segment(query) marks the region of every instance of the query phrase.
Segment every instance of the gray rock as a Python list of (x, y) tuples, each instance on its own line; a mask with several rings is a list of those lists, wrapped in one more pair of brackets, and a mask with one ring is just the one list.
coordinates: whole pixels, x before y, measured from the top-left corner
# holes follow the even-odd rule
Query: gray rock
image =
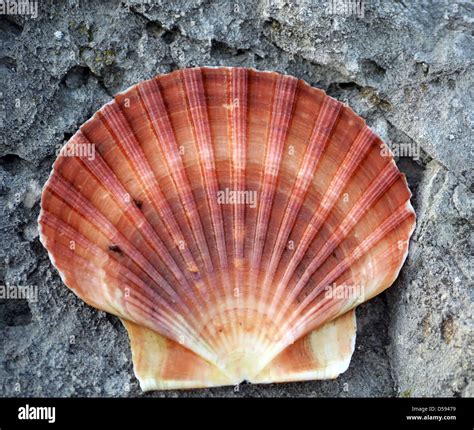
[(115, 93), (156, 74), (194, 65), (236, 65), (283, 72), (304, 79), (350, 105), (396, 150), (409, 149), (397, 155), (398, 165), (408, 178), (418, 219), (407, 262), (393, 288), (358, 308), (358, 341), (349, 370), (336, 380), (261, 386), (242, 385), (237, 392), (234, 387), (148, 394), (160, 396), (473, 396), (472, 317), (472, 238), (473, 94), (473, 4), (468, 1), (366, 1), (357, 14), (344, 15), (321, 1), (161, 1), (96, 1), (71, 0), (59, 3), (41, 2), (37, 18), (13, 15), (0, 16), (0, 256), (0, 284), (37, 287), (37, 297), (19, 300), (0, 300), (0, 395), (10, 396), (142, 396), (132, 370), (127, 335), (117, 318), (90, 308), (63, 286), (38, 239), (37, 220), (41, 187), (46, 180), (57, 151), (73, 132)]
[(472, 376), (474, 360), (472, 338), (473, 320), (472, 281), (472, 225), (473, 221), (472, 194), (465, 186), (457, 181), (455, 175), (433, 160), (428, 165), (422, 178), (417, 199), (418, 224), (412, 240), (411, 252), (398, 288), (394, 287), (387, 292), (391, 318), (389, 333), (391, 339), (390, 354), (398, 390), (402, 395), (423, 396), (472, 396)]

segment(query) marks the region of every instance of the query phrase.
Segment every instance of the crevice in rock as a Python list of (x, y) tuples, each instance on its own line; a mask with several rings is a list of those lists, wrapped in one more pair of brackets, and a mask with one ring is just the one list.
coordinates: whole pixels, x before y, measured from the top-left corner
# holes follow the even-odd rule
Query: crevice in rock
[(1, 167), (6, 171), (10, 173), (15, 173), (24, 166), (27, 162), (27, 161), (22, 158), (18, 155), (13, 153), (3, 155), (0, 159), (0, 167)]
[(89, 79), (92, 75), (92, 71), (87, 67), (77, 65), (68, 70), (61, 80), (60, 84), (70, 89), (77, 89), (87, 84)]
[(353, 81), (350, 81), (346, 82), (334, 82), (328, 85), (327, 91), (326, 91), (328, 95), (332, 96), (340, 93), (340, 90), (355, 90), (360, 91), (362, 87), (362, 86)]
[(17, 66), (17, 62), (15, 61), (17, 60), (12, 57), (8, 56), (3, 56), (5, 57), (0, 57), (0, 70), (3, 69), (7, 71), (8, 72), (16, 72)]
[(128, 8), (128, 12), (129, 12), (135, 15), (146, 22), (153, 22), (145, 13), (145, 7), (147, 3), (143, 1), (135, 4), (129, 4)]
[(26, 299), (0, 299), (0, 328), (9, 327), (21, 326), (25, 326), (31, 324), (32, 316), (30, 308)]
[(263, 22), (263, 29), (265, 30), (267, 29), (271, 31), (280, 31), (282, 27), (281, 23), (277, 20), (273, 18), (270, 18)]
[[(97, 82), (100, 87), (106, 94), (112, 98), (114, 97), (114, 95), (105, 84), (105, 78), (101, 75), (99, 75), (95, 73), (87, 66), (83, 66), (82, 68), (86, 69), (86, 72), (80, 72), (82, 73), (86, 73), (87, 79), (91, 78), (89, 77), (94, 77), (97, 81)], [(112, 69), (112, 67), (107, 67), (104, 74), (109, 73)], [(92, 115), (95, 111), (94, 110), (88, 117), (92, 116)]]
[(380, 80), (381, 79), (385, 76), (386, 70), (386, 69), (373, 60), (369, 59), (364, 59), (361, 63), (361, 67), (364, 74), (372, 77), (376, 80)]
[(157, 38), (161, 36), (163, 34), (164, 30), (163, 26), (157, 21), (150, 21), (146, 23), (145, 28), (146, 31), (149, 37)]
[(415, 65), (415, 69), (416, 73), (425, 77), (429, 74), (429, 66), (427, 63), (423, 62), (416, 62)]
[(396, 163), (400, 171), (405, 174), (409, 187), (412, 193), (412, 204), (415, 210), (417, 209), (418, 184), (420, 184), (422, 178), (425, 170), (426, 169), (411, 158), (407, 157), (400, 157)]
[[(37, 237), (32, 241), (30, 242), (30, 246), (32, 250), (39, 260), (43, 261), (47, 261), (48, 257), (47, 258), (47, 253), (44, 247), (41, 243), (39, 237)], [(30, 275), (31, 276), (37, 273), (38, 271), (38, 267), (36, 267)], [(42, 277), (39, 277), (40, 282), (42, 281)], [(39, 208), (37, 214), (39, 215)], [(38, 201), (38, 205), (39, 207), (39, 203)], [(36, 219), (37, 215), (35, 218)]]
[(225, 57), (233, 57), (246, 54), (252, 51), (248, 49), (236, 48), (232, 47), (225, 43), (217, 40), (212, 40), (211, 45), (211, 55), (219, 55)]
[(169, 30), (165, 30), (161, 36), (161, 37), (166, 44), (169, 45), (171, 44), (179, 37), (180, 33), (175, 25)]
[(23, 26), (18, 23), (11, 18), (11, 17), (7, 15), (3, 15), (0, 19), (0, 34), (2, 33), (9, 34), (14, 36), (18, 36), (22, 33), (23, 29)]

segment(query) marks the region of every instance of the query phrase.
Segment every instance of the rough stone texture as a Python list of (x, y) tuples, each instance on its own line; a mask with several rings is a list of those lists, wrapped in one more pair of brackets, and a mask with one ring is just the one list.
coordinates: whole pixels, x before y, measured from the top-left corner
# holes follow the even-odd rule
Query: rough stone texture
[(303, 79), (351, 105), (393, 148), (409, 148), (397, 164), (408, 175), (418, 219), (407, 262), (393, 288), (358, 309), (358, 344), (349, 370), (336, 380), (261, 386), (242, 385), (237, 393), (233, 388), (146, 394), (162, 396), (473, 396), (472, 305), (472, 184), (474, 111), (473, 107), (474, 9), (471, 1), (365, 1), (363, 16), (332, 13), (324, 1), (164, 1), (154, 6), (151, 1), (72, 1), (40, 3), (37, 19), (26, 16), (0, 16), (0, 280), (3, 285), (38, 285), (38, 300), (0, 300), (0, 394), (10, 396), (142, 396), (133, 374), (126, 332), (117, 319), (88, 307), (63, 286), (38, 239), (37, 220), (41, 190), (59, 147), (96, 110), (115, 93), (156, 74), (194, 65), (238, 65), (288, 73)]

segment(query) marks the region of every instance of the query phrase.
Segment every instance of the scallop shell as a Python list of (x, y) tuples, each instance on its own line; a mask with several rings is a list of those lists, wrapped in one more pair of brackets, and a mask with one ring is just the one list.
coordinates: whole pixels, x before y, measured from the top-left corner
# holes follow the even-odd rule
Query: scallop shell
[(347, 369), (354, 349), (356, 326), (354, 308), (393, 284), (408, 253), (408, 242), (416, 221), (405, 177), (398, 170), (387, 147), (350, 108), (294, 77), (242, 68), (195, 68), (176, 71), (141, 83), (116, 96), (79, 129), (63, 149), (43, 190), (39, 223), (42, 241), (65, 284), (88, 304), (120, 317), (129, 333), (135, 372), (143, 390), (203, 387), (237, 384), (244, 380), (259, 383), (334, 378)]

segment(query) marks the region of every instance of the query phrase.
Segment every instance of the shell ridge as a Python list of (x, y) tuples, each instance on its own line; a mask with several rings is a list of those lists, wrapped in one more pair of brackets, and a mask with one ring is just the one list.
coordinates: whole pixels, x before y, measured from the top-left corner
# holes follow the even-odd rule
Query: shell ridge
[[(266, 140), (265, 160), (260, 183), (260, 204), (258, 205), (257, 224), (255, 230), (254, 246), (251, 257), (251, 272), (253, 276), (250, 283), (254, 284), (256, 274), (260, 261), (263, 250), (263, 242), (266, 231), (265, 223), (269, 216), (270, 209), (276, 183), (275, 179), (277, 175), (281, 160), (281, 155), (286, 134), (283, 130), (287, 130), (290, 118), (287, 113), (289, 108), (283, 109), (284, 96), (286, 87), (282, 77), (278, 77), (275, 87), (274, 92), (269, 130)], [(295, 91), (294, 88), (290, 102), (294, 103)], [(269, 154), (275, 149), (275, 154)], [(274, 132), (278, 125), (279, 130)]]
[[(118, 111), (113, 109), (111, 104), (107, 106), (109, 110), (107, 117), (102, 114), (101, 119), (112, 137), (118, 146), (122, 148), (136, 172), (136, 178), (143, 184), (143, 188), (150, 201), (157, 211), (174, 243), (179, 245), (183, 240), (183, 234), (177, 223), (173, 213), (162, 192), (152, 172), (151, 166), (144, 159), (144, 155), (141, 149), (137, 149), (133, 150), (133, 147), (140, 147), (130, 127), (121, 126), (122, 132), (120, 139), (107, 122), (111, 120), (118, 121), (116, 115), (120, 117), (122, 124), (128, 122), (121, 110), (119, 104), (115, 103), (114, 107), (117, 107)], [(126, 149), (131, 146), (131, 150)], [(133, 145), (130, 141), (134, 141)]]
[[(247, 329), (252, 326), (252, 313), (254, 305), (256, 293), (256, 284), (253, 280), (254, 274), (253, 255), (256, 241), (257, 227), (257, 215), (252, 219), (252, 214), (249, 212), (244, 221), (249, 243), (244, 239), (245, 264), (247, 269), (243, 277), (243, 281), (247, 288), (247, 298), (245, 302), (245, 310), (243, 318), (244, 327)], [(248, 72), (248, 81), (247, 94), (248, 108), (247, 116), (257, 109), (256, 103), (250, 96), (249, 92), (252, 84), (256, 84), (258, 89), (262, 84), (261, 80), (262, 76), (257, 73)], [(247, 131), (246, 164), (246, 169), (244, 177), (247, 184), (247, 169), (250, 163), (251, 146), (253, 142), (252, 130), (247, 125)], [(257, 197), (261, 202), (260, 194), (263, 187), (264, 175), (264, 170), (261, 166), (259, 173), (258, 185), (255, 190)], [(272, 103), (275, 96), (276, 78), (272, 80)], [(266, 128), (264, 141), (268, 142), (270, 131)], [(272, 122), (273, 109), (269, 111), (268, 123)], [(265, 148), (265, 159), (268, 149), (268, 144)], [(259, 204), (257, 204), (257, 214)], [(245, 250), (248, 245), (249, 249)]]
[[(156, 93), (153, 99), (148, 100), (144, 92), (139, 89), (140, 99), (145, 111), (149, 116), (148, 118), (152, 125), (153, 131), (163, 153), (169, 170), (172, 176), (175, 188), (179, 195), (185, 209), (185, 213), (202, 259), (207, 273), (211, 274), (214, 270), (210, 261), (206, 260), (205, 256), (209, 254), (207, 242), (203, 230), (199, 215), (190, 185), (190, 182), (183, 164), (181, 157), (176, 155), (178, 146), (172, 125), (160, 90), (158, 80), (152, 81), (156, 86)], [(158, 107), (160, 114), (153, 114), (152, 107)], [(170, 158), (169, 152), (174, 154), (175, 158)], [(161, 148), (163, 145), (165, 150)]]
[[(129, 294), (133, 291), (143, 298), (142, 302), (147, 302), (152, 303), (150, 297), (146, 297), (143, 293), (147, 293), (152, 297), (156, 299), (163, 307), (172, 312), (172, 309), (167, 301), (157, 292), (129, 269), (122, 269), (120, 263), (113, 258), (100, 248), (96, 246), (88, 239), (75, 229), (68, 225), (54, 214), (44, 209), (42, 215), (42, 222), (52, 228), (57, 228), (67, 237), (75, 241), (77, 245), (88, 251), (92, 248), (92, 252), (97, 256), (102, 256), (104, 261), (109, 262), (116, 272), (122, 278), (128, 281), (124, 284), (128, 287), (135, 285), (136, 288), (129, 289)], [(88, 277), (89, 281), (95, 278), (100, 285), (106, 285), (97, 274), (97, 267), (87, 259), (76, 252), (74, 252), (68, 247), (59, 243), (55, 243), (54, 246), (60, 257), (67, 256), (76, 260), (76, 266), (79, 266), (81, 275), (87, 273), (91, 276)], [(178, 319), (174, 318), (170, 319), (165, 312), (163, 315), (153, 319), (160, 321), (164, 319), (169, 328), (175, 327), (184, 332), (184, 328)], [(114, 298), (108, 294), (107, 306), (110, 307), (117, 316), (125, 316), (124, 313), (125, 308), (121, 309), (114, 305), (110, 300)], [(65, 272), (66, 279), (71, 276), (76, 277), (72, 272)], [(90, 304), (95, 304), (95, 298), (88, 296), (91, 300), (87, 300)], [(78, 296), (81, 290), (75, 287), (74, 291)], [(134, 298), (129, 295), (127, 299), (131, 298), (132, 303)], [(165, 330), (169, 335), (169, 329)]]
[[(247, 135), (247, 106), (248, 74), (246, 70), (242, 68), (229, 69), (226, 75), (228, 100), (227, 100), (228, 130), (231, 160), (229, 175), (232, 185), (232, 189), (239, 194), (245, 192), (245, 175)], [(235, 307), (240, 308), (242, 301), (241, 295), (245, 296), (243, 302), (247, 302), (249, 293), (243, 284), (244, 276), (243, 272), (244, 258), (245, 222), (245, 204), (234, 204), (232, 208), (232, 233), (234, 261), (233, 266), (234, 277), (233, 292)], [(233, 324), (233, 342), (239, 344), (243, 338), (243, 329), (240, 324)]]
[[(173, 289), (145, 256), (102, 215), (94, 206), (90, 204), (78, 190), (58, 173), (49, 184), (52, 191), (63, 201), (88, 222), (92, 221), (98, 230), (103, 232), (112, 242), (117, 243), (124, 252), (133, 261), (137, 263), (152, 282), (156, 284), (158, 288), (162, 288), (174, 300), (181, 301)], [(71, 188), (76, 191), (70, 191)]]
[[(184, 209), (184, 213), (195, 243), (198, 244), (205, 241), (197, 210), (181, 158), (177, 153), (177, 147), (176, 140), (159, 90), (158, 83), (156, 81), (147, 81), (152, 85), (153, 83), (156, 94), (148, 94), (139, 87), (138, 90), (139, 100), (141, 104), (159, 147), (160, 152), (165, 162), (175, 190), (179, 197)], [(196, 274), (193, 280), (197, 291), (204, 306), (208, 308), (210, 297), (207, 288), (204, 288), (204, 280), (197, 268), (197, 264), (192, 254), (187, 247), (178, 247), (188, 270)], [(152, 112), (153, 106), (161, 112), (161, 117), (156, 113)], [(205, 274), (209, 273), (208, 268), (205, 267)], [(175, 154), (172, 159), (170, 153)], [(199, 244), (196, 249), (200, 249)]]
[[(408, 219), (412, 213), (407, 208), (405, 202), (395, 211), (365, 239), (342, 261), (337, 264), (333, 269), (313, 290), (300, 304), (294, 314), (300, 316), (303, 309), (321, 292), (325, 285), (329, 285), (351, 266), (357, 260), (367, 253), (373, 245), (377, 243), (384, 238), (386, 234)], [(306, 313), (304, 317), (297, 324), (303, 326), (310, 315), (312, 311)], [(297, 325), (294, 329), (298, 329)]]
[[(179, 282), (178, 283), (178, 290), (182, 288), (182, 285), (188, 285), (189, 288), (189, 283), (184, 273), (180, 271), (179, 267), (176, 263), (171, 255), (167, 252), (165, 247), (163, 245), (160, 249), (160, 253), (158, 254), (162, 260), (166, 256), (167, 267), (172, 269), (173, 276), (175, 276)], [(175, 289), (167, 282), (163, 283), (164, 279), (160, 273), (160, 279), (163, 280), (159, 282), (160, 287), (166, 286), (166, 289), (169, 295), (175, 300), (181, 296), (177, 293), (171, 294), (170, 291)], [(155, 230), (147, 223), (149, 226), (146, 236), (140, 230), (140, 228), (137, 229), (144, 238), (147, 243), (151, 234), (151, 237), (159, 238)], [(89, 171), (94, 162), (85, 158), (80, 158), (80, 161), (88, 166)], [(183, 306), (187, 309), (195, 316), (195, 313), (185, 302), (181, 300), (176, 300)], [(112, 131), (110, 134), (116, 143), (117, 147), (121, 147), (120, 140)], [(131, 202), (130, 206), (135, 212), (135, 214), (139, 213), (142, 215), (144, 214), (136, 208)], [(123, 199), (119, 197), (115, 198), (119, 205), (120, 206), (124, 204)], [(81, 135), (82, 137), (90, 141), (87, 137), (84, 132), (80, 131), (78, 133), (79, 139)], [(98, 170), (96, 169), (91, 173), (98, 178), (99, 182), (101, 181), (98, 175)], [(102, 158), (100, 154), (94, 154), (97, 155), (94, 157), (99, 163)], [(139, 181), (139, 176), (138, 172), (141, 170), (137, 169), (136, 172), (136, 176)], [(132, 129), (128, 129), (126, 133), (133, 133)], [(102, 168), (108, 167), (104, 161)], [(111, 180), (115, 175), (113, 172), (110, 176)], [(106, 190), (113, 195), (115, 194), (109, 189)], [(159, 246), (156, 240), (154, 242), (155, 246)], [(186, 296), (189, 296), (194, 300), (193, 296), (186, 294)], [(127, 217), (127, 211), (123, 210), (124, 213)], [(121, 120), (126, 121), (125, 116)], [(102, 117), (102, 121), (107, 121)], [(129, 254), (129, 259), (133, 256)], [(148, 190), (151, 188), (143, 187)], [(129, 193), (125, 192), (124, 196)], [(146, 219), (143, 215), (143, 219), (147, 220)], [(157, 269), (157, 270), (159, 274), (159, 270)]]
[[(224, 231), (224, 227), (221, 208), (217, 201), (218, 191), (218, 183), (215, 171), (215, 160), (214, 151), (212, 145), (212, 137), (208, 122), (208, 117), (206, 97), (201, 69), (193, 69), (188, 71), (183, 71), (181, 75), (184, 83), (187, 104), (190, 114), (190, 123), (192, 126), (194, 141), (197, 147), (199, 155), (199, 161), (207, 197), (207, 209), (211, 218), (215, 243), (216, 243), (222, 283), (222, 297), (227, 307), (231, 307), (231, 286), (228, 269), (227, 249)], [(221, 343), (228, 351), (230, 340), (224, 336), (220, 336)], [(224, 316), (221, 313), (220, 323), (223, 324), (222, 317)]]
[[(129, 147), (133, 148), (128, 153), (130, 160), (138, 172), (142, 171), (146, 174), (136, 176), (144, 185), (143, 187), (153, 205), (157, 210), (174, 242), (179, 243), (185, 239), (177, 223), (173, 213), (161, 191), (160, 187), (153, 175), (151, 168), (145, 158), (143, 153), (136, 140), (133, 131), (128, 124), (128, 122), (121, 110), (119, 105), (116, 106), (111, 104), (106, 106), (108, 110), (106, 115), (102, 114), (101, 119), (106, 125), (109, 120), (121, 122), (121, 126), (116, 127), (121, 130), (121, 139), (116, 135), (112, 129), (108, 128), (109, 132), (114, 138), (118, 145), (124, 146), (125, 151)], [(209, 259), (210, 268), (212, 268), (212, 264)], [(203, 329), (212, 330), (208, 327)]]
[[(173, 127), (170, 120), (168, 111), (163, 99), (158, 79), (147, 82), (154, 87), (155, 93), (149, 95), (139, 87), (139, 99), (147, 115), (148, 120), (152, 127), (153, 133), (163, 154), (175, 188), (183, 205), (185, 215), (197, 249), (204, 266), (205, 284), (200, 287), (201, 293), (206, 299), (206, 306), (208, 309), (212, 302), (216, 300), (216, 296), (211, 288), (210, 292), (206, 285), (210, 282), (208, 277), (212, 275), (214, 271), (212, 263), (209, 257), (208, 243), (204, 233), (203, 228), (191, 188), (189, 179), (182, 161), (181, 156), (177, 155), (177, 148), (178, 146)], [(190, 260), (188, 264), (191, 268), (198, 267), (191, 253), (190, 253)], [(170, 157), (169, 153), (175, 154), (173, 158)]]
[[(192, 232), (198, 231), (200, 239), (197, 243), (202, 259), (207, 270), (211, 274), (215, 272), (209, 249), (210, 244), (207, 241), (200, 218), (199, 212), (197, 212), (196, 216), (192, 218), (193, 224)], [(181, 72), (176, 72), (179, 79), (180, 87), (180, 93), (184, 103), (188, 105), (188, 96)], [(221, 341), (218, 336), (217, 330), (213, 327), (207, 327), (210, 325), (203, 319), (203, 327), (209, 330), (213, 329), (213, 334), (211, 334), (214, 343)], [(213, 294), (214, 298), (213, 306), (217, 306), (218, 298), (216, 289), (210, 288), (210, 284), (208, 287)], [(222, 319), (218, 317), (220, 316), (218, 311), (215, 323), (223, 325)], [(188, 122), (192, 126), (193, 121), (189, 113), (189, 108), (187, 112)], [(194, 201), (193, 194), (190, 187), (189, 189), (190, 200)], [(201, 180), (202, 182), (205, 175), (201, 173)], [(221, 291), (225, 291), (224, 285)], [(202, 169), (202, 165), (200, 163), (200, 169)], [(172, 126), (170, 122), (171, 131), (172, 130)]]
[[(267, 147), (260, 191), (260, 203), (258, 207), (257, 220), (255, 232), (255, 240), (252, 254), (251, 266), (254, 270), (251, 270), (251, 284), (256, 284), (256, 279), (265, 245), (265, 238), (267, 234), (268, 221), (273, 206), (277, 180), (282, 158), (284, 146), (292, 118), (292, 114), (297, 96), (298, 88), (298, 81), (296, 78), (282, 77), (278, 77), (272, 103), (272, 111), (270, 123), (270, 131), (267, 137)], [(257, 294), (258, 311), (263, 313), (263, 306), (267, 299), (268, 292), (262, 288)]]
[[(351, 176), (361, 165), (372, 145), (375, 141), (376, 137), (368, 127), (363, 127), (351, 145), (349, 149), (330, 184), (323, 195), (319, 206), (313, 219), (310, 224), (314, 230), (310, 239), (304, 244), (303, 253), (306, 253), (307, 248), (318, 232), (320, 227), (327, 218), (348, 182)], [(334, 248), (324, 257), (322, 257), (318, 260), (315, 256), (311, 267), (313, 267), (312, 273), (324, 262), (326, 258)], [(283, 288), (287, 283), (281, 282), (278, 287)], [(299, 260), (292, 263), (296, 266), (299, 262)], [(319, 265), (313, 263), (319, 260)], [(291, 261), (289, 266), (293, 267)], [(326, 245), (331, 242), (329, 240)]]
[[(326, 97), (313, 126), (311, 136), (309, 141), (313, 146), (317, 148), (316, 153), (317, 158), (304, 157), (303, 162), (306, 160), (312, 169), (316, 169), (323, 154), (327, 144), (339, 120), (342, 109), (342, 104), (336, 100)], [(286, 214), (298, 204), (298, 193), (293, 191), (286, 208), (284, 217), (280, 226), (278, 247), (273, 248), (269, 270), (265, 272), (269, 278), (264, 281), (265, 288), (268, 289), (270, 284), (276, 270), (276, 260), (280, 260), (287, 239), (293, 227), (297, 216), (296, 212), (293, 220), (286, 218)], [(288, 307), (291, 305), (291, 301), (286, 297), (281, 301), (280, 299), (284, 292), (285, 287), (287, 287), (291, 275), (296, 268), (301, 258), (295, 258), (300, 253), (305, 254), (310, 242), (318, 234), (315, 228), (311, 233), (310, 239), (306, 245), (303, 237), (298, 245), (298, 249), (291, 259), (283, 275), (283, 279), (288, 276), (288, 281), (279, 281), (270, 303), (270, 312), (275, 314), (277, 302), (282, 302), (280, 306), (285, 307), (285, 301)], [(312, 178), (305, 171), (300, 169), (296, 176), (295, 189), (299, 185), (303, 186), (301, 202), (298, 208), (298, 213), (304, 201), (304, 197), (309, 187)], [(306, 146), (305, 153), (315, 149), (310, 147)], [(272, 268), (272, 258), (274, 266)]]
[[(302, 237), (283, 275), (278, 284), (276, 296), (280, 294), (283, 287), (287, 285), (298, 264), (299, 264), (311, 242), (318, 232), (321, 225), (324, 220), (319, 214), (325, 209), (319, 204), (314, 215)], [(318, 126), (315, 132), (315, 142), (323, 142), (326, 144), (339, 117), (343, 105), (339, 102), (330, 98), (325, 100), (325, 104), (320, 115), (321, 119), (318, 118)]]
[[(177, 314), (171, 310), (169, 315), (163, 312), (159, 313), (155, 311), (149, 311), (150, 307), (143, 303), (130, 298), (130, 302), (134, 304), (136, 308), (138, 308), (143, 315), (143, 317), (149, 317), (152, 321), (163, 320), (164, 328), (154, 325), (153, 326), (142, 324), (145, 319), (137, 320), (131, 320), (160, 334), (173, 341), (181, 344), (186, 348), (194, 352), (198, 355), (213, 363), (217, 362), (216, 354), (214, 350), (200, 338), (198, 334), (188, 325), (179, 324), (181, 320)], [(186, 339), (186, 344), (181, 340)]]
[[(186, 293), (189, 293), (190, 286), (189, 281), (180, 270), (179, 267), (170, 254), (164, 244), (148, 221), (143, 212), (139, 210), (130, 198), (126, 204), (126, 197), (128, 194), (125, 188), (121, 185), (112, 169), (106, 164), (100, 153), (96, 153), (94, 158), (89, 160), (87, 157), (80, 157), (79, 159), (86, 169), (90, 171), (111, 195), (121, 209), (124, 215), (130, 217), (133, 221), (144, 240), (148, 243), (156, 250), (159, 257), (172, 272), (178, 282), (179, 287), (187, 288)], [(90, 142), (80, 130), (75, 137), (82, 142), (77, 142), (79, 145), (85, 142)], [(189, 294), (185, 294), (194, 300), (195, 298)], [(76, 144), (75, 140), (71, 140), (72, 144)]]
[(195, 132), (195, 140), (199, 149), (199, 154), (208, 196), (208, 205), (214, 229), (214, 234), (216, 238), (216, 243), (220, 259), (220, 265), (222, 270), (226, 269), (228, 265), (224, 234), (224, 230), (222, 218), (222, 213), (217, 203), (218, 182), (215, 173), (215, 159), (213, 150), (211, 133), (209, 128), (205, 90), (200, 69), (193, 69), (192, 73), (183, 73), (188, 103), (191, 113), (191, 117)]
[[(290, 294), (293, 300), (298, 295), (314, 271), (314, 267), (319, 265), (319, 260), (326, 258), (338, 245), (342, 241), (344, 236), (358, 223), (363, 214), (359, 208), (366, 202), (358, 202), (351, 211), (356, 215), (349, 213), (338, 228), (339, 231), (334, 232), (332, 236), (306, 269), (304, 273)], [(397, 179), (399, 175), (398, 169), (386, 169), (392, 166), (392, 163), (388, 163), (388, 166), (383, 170), (388, 172), (387, 177), (380, 175), (373, 183), (370, 190), (363, 196), (372, 195), (371, 204), (384, 192), (380, 184), (385, 181), (385, 189), (389, 188)], [(320, 281), (304, 301), (309, 297), (313, 297), (314, 294), (319, 294), (325, 285), (329, 285), (332, 281), (330, 279), (329, 283), (324, 283), (324, 286)], [(359, 254), (363, 243), (377, 243), (364, 241), (356, 248)], [(376, 230), (368, 237), (375, 237), (374, 234), (380, 230)], [(395, 211), (395, 218), (401, 211)], [(399, 222), (403, 222), (404, 218)], [(342, 234), (339, 232), (345, 232)], [(333, 238), (337, 238), (335, 241)]]
[[(247, 124), (248, 118), (248, 85), (249, 75), (246, 69), (239, 68), (232, 72), (232, 90), (233, 96), (231, 102), (238, 99), (238, 107), (234, 110), (229, 110), (233, 120), (233, 158), (232, 158), (234, 177), (233, 176), (234, 187), (237, 191), (244, 192), (246, 188), (246, 162), (248, 139), (248, 129)], [(245, 257), (245, 221), (246, 205), (239, 205), (234, 205), (234, 215), (235, 261), (237, 276), (236, 286), (238, 293), (237, 302), (241, 298), (240, 289), (246, 288), (245, 296), (243, 300), (244, 306), (249, 307), (250, 291), (248, 286), (244, 285), (244, 281), (245, 277), (243, 272)], [(240, 329), (240, 335), (242, 340), (243, 329)]]
[[(189, 318), (189, 313), (184, 310), (188, 308), (174, 290), (141, 252), (122, 235), (116, 229), (99, 211), (94, 207), (89, 204), (79, 192), (70, 193), (70, 188), (77, 190), (71, 185), (69, 189), (65, 180), (58, 174), (51, 178), (49, 185), (52, 191), (67, 204), (71, 206), (71, 201), (77, 201), (72, 208), (83, 217), (84, 220), (95, 220), (99, 219), (100, 223), (95, 225), (100, 231), (102, 226), (106, 228), (106, 234), (113, 242), (118, 243), (130, 260), (135, 263), (149, 280), (150, 284), (155, 284), (158, 291), (163, 290), (171, 298), (167, 300), (157, 293), (161, 303), (166, 307), (171, 307), (171, 303), (176, 303), (183, 313)], [(142, 280), (142, 289), (144, 285)]]
[[(173, 168), (173, 161), (170, 157), (169, 152), (177, 154), (177, 149), (171, 149), (174, 141), (176, 147), (176, 141), (171, 123), (160, 92), (159, 86), (157, 80), (148, 81), (148, 85), (154, 85), (155, 92), (154, 97), (139, 88), (138, 94), (140, 103), (141, 103), (161, 152), (166, 154), (164, 158), (172, 178), (174, 186), (185, 208), (185, 215), (189, 223), (191, 231), (198, 250), (200, 251), (206, 275), (212, 274), (213, 270), (210, 260), (207, 263), (205, 257), (208, 253), (206, 240), (197, 214), (197, 210), (186, 173), (180, 156), (175, 156), (175, 164), (178, 164), (177, 168)], [(204, 305), (208, 310), (211, 303), (209, 291), (200, 277), (201, 281), (193, 279), (195, 287), (198, 291)], [(182, 247), (178, 246), (189, 272), (193, 272), (197, 266), (193, 256), (187, 246)], [(210, 327), (203, 327), (201, 323), (196, 323), (196, 328), (202, 336), (209, 335), (212, 341), (213, 334)], [(161, 146), (166, 141), (168, 151), (163, 150)], [(200, 311), (201, 321), (205, 312)], [(201, 284), (200, 288), (196, 283)], [(153, 113), (155, 110), (159, 112)], [(151, 116), (153, 114), (153, 121)]]
[[(290, 300), (282, 306), (279, 312), (279, 316), (277, 320), (282, 317), (288, 308), (288, 302), (295, 299), (303, 287), (317, 268), (331, 253), (347, 235), (350, 231), (359, 221), (363, 215), (382, 193), (394, 183), (399, 175), (399, 172), (392, 162), (388, 162), (386, 165), (365, 191), (363, 195), (346, 216), (337, 229), (326, 242), (305, 270), (298, 282), (294, 285), (289, 293)], [(320, 216), (317, 212), (314, 216)]]
[[(340, 111), (342, 107), (340, 103), (332, 99), (325, 99), (320, 111), (313, 125), (313, 130), (310, 137), (302, 163), (292, 190), (290, 199), (285, 209), (285, 213), (280, 226), (276, 244), (271, 256), (270, 263), (265, 280), (266, 285), (271, 283), (275, 274), (277, 266), (280, 261), (284, 248), (300, 210), (304, 202), (304, 197), (309, 187), (316, 168), (329, 138), (330, 132), (324, 138), (320, 130), (321, 124), (326, 124), (330, 121), (331, 125), (326, 126), (327, 129), (333, 130), (340, 115)], [(270, 307), (273, 313), (276, 302), (282, 293), (282, 291), (286, 284), (285, 282), (278, 282), (276, 290)]]

